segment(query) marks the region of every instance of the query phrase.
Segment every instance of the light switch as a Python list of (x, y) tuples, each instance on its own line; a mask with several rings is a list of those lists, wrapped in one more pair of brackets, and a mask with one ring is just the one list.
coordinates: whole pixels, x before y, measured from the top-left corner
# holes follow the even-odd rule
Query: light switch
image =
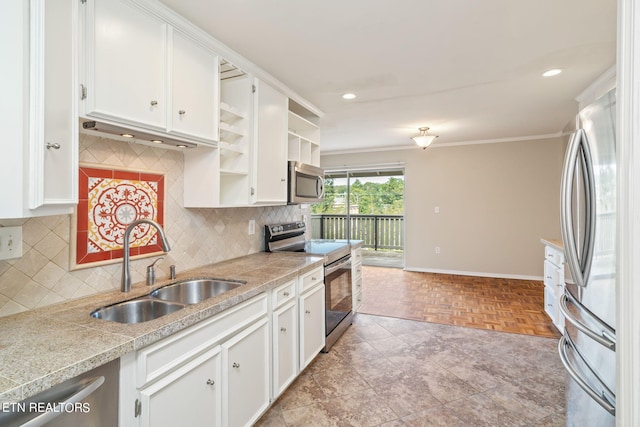
[(440, 214), (440, 210), (439, 206), (435, 206), (434, 209), (434, 213), (438, 214), (439, 212)]
[(14, 226), (12, 227), (0, 227), (0, 259), (5, 259), (20, 258), (22, 255), (22, 226)]
[(252, 235), (255, 234), (255, 227), (256, 225), (255, 220), (251, 219), (253, 220), (249, 220), (248, 229), (248, 235)]

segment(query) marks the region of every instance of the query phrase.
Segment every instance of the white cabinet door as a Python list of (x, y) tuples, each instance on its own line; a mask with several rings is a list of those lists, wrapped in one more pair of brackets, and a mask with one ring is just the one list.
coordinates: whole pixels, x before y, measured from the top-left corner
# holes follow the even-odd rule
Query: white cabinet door
[(215, 55), (180, 32), (173, 29), (171, 47), (171, 102), (171, 111), (169, 127), (170, 132), (199, 138), (213, 142), (217, 140), (218, 106), (218, 60)]
[(220, 347), (215, 347), (180, 368), (140, 391), (141, 403), (140, 423), (141, 427), (209, 426), (219, 426), (221, 422), (221, 384)]
[(222, 345), (223, 385), (224, 389), (223, 398), (223, 427), (235, 427), (248, 426), (255, 422), (269, 405), (270, 372), (269, 367), (269, 338), (268, 319), (264, 318), (241, 332)]
[(86, 29), (86, 71), (87, 95), (85, 115), (101, 117), (135, 125), (140, 124), (146, 127), (164, 130), (166, 126), (166, 55), (167, 24), (140, 9), (129, 2), (121, 0), (95, 0), (88, 2)]
[(256, 90), (254, 102), (254, 166), (252, 184), (254, 191), (251, 202), (261, 204), (286, 204), (287, 196), (286, 178), (287, 174), (287, 156), (288, 134), (287, 122), (288, 118), (288, 98), (264, 82), (257, 79), (255, 81)]
[(299, 307), (300, 313), (299, 317), (300, 331), (300, 370), (302, 371), (316, 356), (325, 345), (325, 288), (323, 282), (300, 296), (300, 302)]
[(73, 0), (33, 0), (31, 4), (31, 57), (30, 124), (29, 209), (60, 206), (69, 208), (77, 203), (78, 147), (76, 46), (77, 42), (77, 2)]
[(280, 395), (295, 378), (298, 372), (298, 341), (297, 318), (297, 306), (295, 300), (286, 304), (274, 311), (273, 316), (272, 330), (273, 344), (273, 395), (274, 399)]

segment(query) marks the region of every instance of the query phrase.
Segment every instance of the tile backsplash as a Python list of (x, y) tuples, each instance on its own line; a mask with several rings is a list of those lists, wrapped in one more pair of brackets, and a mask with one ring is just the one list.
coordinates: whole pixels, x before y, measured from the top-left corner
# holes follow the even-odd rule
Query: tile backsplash
[[(80, 162), (112, 167), (123, 167), (131, 169), (166, 173), (165, 218), (164, 227), (172, 249), (157, 265), (157, 278), (168, 276), (170, 265), (175, 264), (178, 272), (208, 264), (263, 251), (263, 224), (300, 220), (305, 212), (298, 206), (258, 207), (213, 209), (186, 209), (182, 205), (184, 162), (182, 152), (162, 149), (90, 135), (80, 134)], [(29, 218), (23, 221), (23, 257), (0, 262), (0, 317), (108, 290), (120, 289), (121, 263), (70, 271), (69, 266), (71, 232), (71, 215)], [(153, 257), (131, 261), (133, 283), (144, 280), (146, 266), (157, 258)], [(248, 236), (248, 222), (252, 219), (256, 221), (256, 234)], [(15, 220), (6, 224), (0, 218), (0, 225), (15, 225)]]

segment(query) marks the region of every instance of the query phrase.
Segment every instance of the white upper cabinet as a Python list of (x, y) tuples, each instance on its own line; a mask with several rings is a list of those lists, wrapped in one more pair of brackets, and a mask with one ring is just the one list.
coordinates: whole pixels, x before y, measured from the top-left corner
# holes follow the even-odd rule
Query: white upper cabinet
[(193, 136), (212, 141), (217, 140), (218, 129), (217, 124), (217, 111), (219, 91), (218, 84), (218, 58), (208, 50), (195, 42), (179, 31), (171, 30), (171, 56), (170, 60), (171, 68), (171, 113), (169, 126), (170, 132), (187, 136)]
[(254, 114), (254, 154), (252, 188), (252, 203), (259, 204), (286, 204), (287, 200), (287, 134), (288, 98), (284, 95), (263, 81), (255, 79)]
[(151, 12), (152, 6), (147, 4), (148, 10), (128, 0), (88, 0), (86, 4), (83, 89), (85, 97), (82, 114), (88, 118), (93, 118), (134, 130), (150, 130), (160, 134), (165, 133), (186, 141), (215, 145), (218, 135), (217, 126), (219, 113), (218, 58), (209, 48), (186, 33), (175, 28), (168, 20), (171, 13), (163, 9), (166, 15)]
[(77, 174), (78, 160), (77, 94), (77, 6), (74, 0), (32, 0), (32, 14), (44, 14), (44, 28), (36, 26), (32, 28), (31, 36), (38, 39), (32, 40), (32, 75), (30, 110), (31, 121), (30, 148), (31, 156), (29, 209), (36, 209), (61, 207), (64, 211), (77, 202), (78, 192)]
[(120, 0), (93, 0), (86, 3), (85, 37), (86, 97), (84, 113), (90, 117), (104, 118), (127, 124), (140, 125), (163, 131), (166, 125), (167, 102), (166, 98), (167, 24), (126, 1)]
[(0, 162), (0, 176), (5, 184), (0, 195), (0, 218), (14, 218), (71, 213), (77, 201), (78, 130), (77, 117), (77, 26), (78, 8), (76, 0), (33, 0), (26, 2), (19, 0), (12, 0), (4, 3), (0, 29), (1, 49), (7, 61), (3, 64), (3, 78), (0, 84), (0, 107), (4, 132), (3, 153)]

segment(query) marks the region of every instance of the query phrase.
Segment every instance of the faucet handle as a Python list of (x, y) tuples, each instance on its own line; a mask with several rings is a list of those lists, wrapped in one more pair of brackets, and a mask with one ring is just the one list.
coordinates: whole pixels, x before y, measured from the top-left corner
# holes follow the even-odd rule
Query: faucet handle
[(161, 260), (165, 258), (163, 257), (159, 257), (161, 258), (156, 259), (153, 263), (147, 266), (147, 271), (146, 282), (148, 286), (153, 286), (156, 282), (155, 268), (155, 264)]
[(171, 265), (170, 268), (170, 279), (175, 279), (176, 277), (176, 265)]
[(158, 258), (151, 264), (146, 267), (148, 268), (154, 268), (156, 263), (164, 259), (164, 257), (160, 257)]

